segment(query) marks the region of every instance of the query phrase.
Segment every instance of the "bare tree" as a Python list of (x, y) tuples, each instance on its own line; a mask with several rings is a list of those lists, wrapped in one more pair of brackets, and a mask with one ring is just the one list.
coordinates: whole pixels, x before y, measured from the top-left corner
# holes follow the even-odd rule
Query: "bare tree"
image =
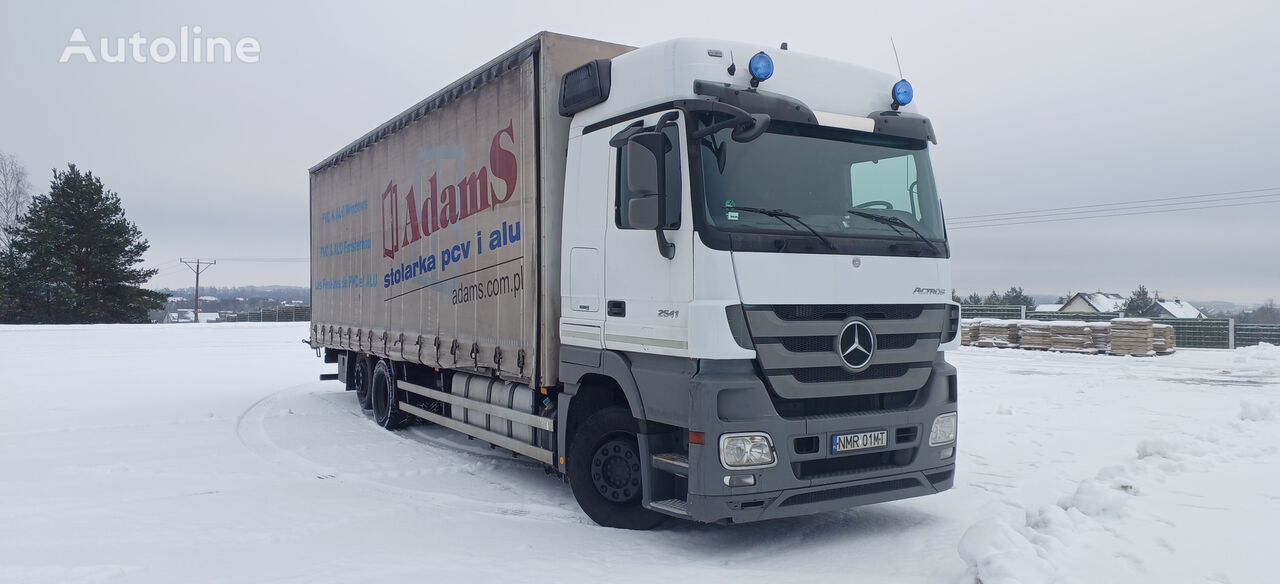
[(7, 249), (11, 240), (8, 230), (16, 225), (18, 219), (25, 211), (30, 201), (30, 186), (28, 182), (26, 169), (20, 164), (14, 156), (0, 152), (0, 249)]

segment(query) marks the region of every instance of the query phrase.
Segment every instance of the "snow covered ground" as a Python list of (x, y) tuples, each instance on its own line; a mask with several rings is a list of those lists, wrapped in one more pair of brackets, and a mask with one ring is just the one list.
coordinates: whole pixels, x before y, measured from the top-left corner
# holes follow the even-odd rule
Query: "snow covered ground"
[(945, 494), (816, 516), (735, 526), (697, 525), (674, 521), (651, 533), (599, 529), (577, 509), (568, 487), (536, 466), (437, 427), (421, 426), (393, 433), (377, 428), (336, 382), (317, 382), (317, 374), (332, 371), (298, 341), (307, 335), (306, 324), (0, 327), (0, 582), (384, 582), (404, 579), (481, 582), (977, 582), (1275, 582), (1279, 563), (1272, 531), (1280, 522), (1280, 348), (1267, 346), (1228, 351), (1182, 351), (1161, 358), (1125, 358), (969, 348), (949, 354), (961, 373), (960, 451), (956, 487)]

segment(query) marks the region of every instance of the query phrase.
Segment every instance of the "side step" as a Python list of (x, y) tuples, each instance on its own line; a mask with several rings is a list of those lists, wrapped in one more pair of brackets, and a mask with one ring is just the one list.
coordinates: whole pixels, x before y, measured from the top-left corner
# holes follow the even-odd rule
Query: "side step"
[(652, 463), (655, 469), (660, 470), (683, 477), (687, 477), (689, 472), (689, 464), (686, 454), (674, 453), (661, 453), (652, 455)]
[(687, 501), (682, 499), (669, 499), (660, 501), (654, 501), (650, 503), (650, 507), (654, 510), (677, 516), (689, 516), (688, 505)]

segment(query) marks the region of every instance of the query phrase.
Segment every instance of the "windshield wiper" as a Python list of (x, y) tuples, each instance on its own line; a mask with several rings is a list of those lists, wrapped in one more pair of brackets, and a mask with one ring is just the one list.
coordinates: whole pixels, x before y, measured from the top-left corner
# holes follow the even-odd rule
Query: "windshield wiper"
[(802, 220), (796, 215), (781, 209), (765, 209), (752, 207), (736, 206), (725, 206), (724, 209), (731, 211), (743, 211), (755, 213), (778, 219), (780, 221), (794, 230), (799, 231), (795, 226), (785, 220), (789, 218), (805, 228), (824, 243), (831, 251), (837, 251), (836, 247), (833, 243)]
[(939, 257), (943, 256), (941, 250), (918, 230), (898, 217), (882, 215), (876, 213), (855, 209), (849, 209), (849, 213), (862, 217), (887, 225), (901, 235), (905, 235), (898, 227), (903, 227), (911, 231), (919, 240), (923, 242)]

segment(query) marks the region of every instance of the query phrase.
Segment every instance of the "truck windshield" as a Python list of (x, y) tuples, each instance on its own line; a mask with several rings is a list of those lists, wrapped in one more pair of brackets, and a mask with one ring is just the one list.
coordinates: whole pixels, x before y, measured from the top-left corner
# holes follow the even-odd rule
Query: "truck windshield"
[[(728, 129), (700, 138), (697, 146), (699, 175), (703, 239), (717, 248), (766, 251), (807, 251), (813, 253), (854, 253), (940, 257), (947, 256), (941, 208), (937, 197), (925, 142), (921, 140), (774, 120), (765, 134), (748, 143), (733, 142)], [(790, 246), (785, 243), (796, 238), (827, 239), (810, 246)], [(703, 128), (719, 120), (706, 113), (695, 122)], [(778, 215), (795, 217), (795, 221), (779, 221)]]

